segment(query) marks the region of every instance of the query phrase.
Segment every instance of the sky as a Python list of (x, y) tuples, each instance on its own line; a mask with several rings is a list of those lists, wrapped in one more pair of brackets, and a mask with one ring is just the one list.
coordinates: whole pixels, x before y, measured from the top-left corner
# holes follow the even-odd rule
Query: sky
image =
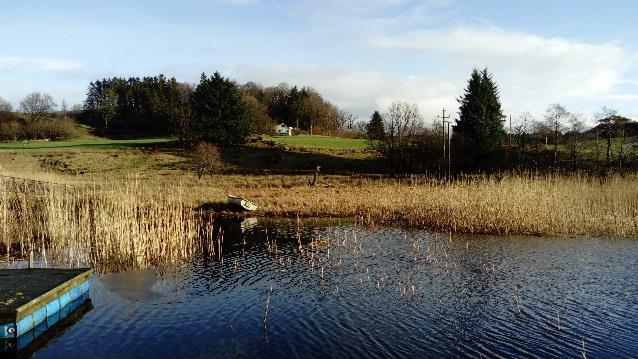
[(384, 111), (392, 101), (404, 101), (417, 104), (426, 122), (431, 122), (444, 107), (454, 118), (458, 110), (457, 98), (462, 94), (473, 68), (488, 68), (499, 87), (504, 112), (515, 120), (526, 110), (540, 120), (549, 104), (559, 103), (590, 121), (603, 105), (616, 109), (621, 114), (638, 120), (638, 30), (635, 24), (638, 1), (550, 0), (523, 1), (489, 0), (480, 1), (442, 0), (297, 0), (126, 0), (0, 0), (0, 96), (17, 107), (24, 96), (33, 91), (49, 92), (60, 104), (63, 99), (70, 105), (82, 103), (90, 81), (113, 76), (140, 76), (163, 74), (188, 82), (197, 82), (202, 72), (210, 74), (216, 71), (239, 82), (255, 81), (267, 86), (283, 83), (315, 88), (337, 106), (362, 118), (369, 118), (374, 110)]

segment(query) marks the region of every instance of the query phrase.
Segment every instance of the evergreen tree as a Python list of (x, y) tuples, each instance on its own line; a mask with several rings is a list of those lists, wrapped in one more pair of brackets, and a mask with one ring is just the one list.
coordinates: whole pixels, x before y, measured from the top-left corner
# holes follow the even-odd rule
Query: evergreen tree
[(191, 96), (191, 108), (194, 118), (192, 122), (191, 134), (194, 139), (200, 139), (219, 144), (243, 143), (249, 133), (249, 120), (246, 114), (246, 108), (239, 91), (234, 83), (215, 72), (215, 74), (209, 78), (203, 73), (200, 82)]
[(173, 78), (168, 79), (162, 75), (142, 78), (132, 77), (127, 79), (115, 77), (96, 81), (90, 83), (84, 107), (83, 122), (93, 125), (101, 134), (116, 136), (162, 136), (169, 135), (174, 136), (179, 134), (180, 127), (186, 115), (184, 109), (187, 104), (183, 95), (185, 84), (181, 84)]
[(374, 111), (370, 121), (366, 126), (366, 131), (367, 135), (370, 140), (383, 140), (385, 136), (384, 129), (383, 120), (381, 116), (378, 111)]
[(505, 132), (503, 126), (504, 118), (499, 97), (499, 90), (486, 68), (482, 72), (474, 68), (463, 97), (458, 99), (460, 104), (459, 113), (459, 118), (456, 122), (454, 129), (455, 134), (461, 135), (463, 139), (470, 147), (474, 149), (476, 156), (481, 157), (488, 155), (497, 149), (502, 142), (505, 136)]

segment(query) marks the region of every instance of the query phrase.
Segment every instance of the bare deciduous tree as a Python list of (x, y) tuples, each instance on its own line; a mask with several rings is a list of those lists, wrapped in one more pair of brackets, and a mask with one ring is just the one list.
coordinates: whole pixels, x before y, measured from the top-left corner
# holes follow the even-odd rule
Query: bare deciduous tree
[(394, 102), (389, 107), (387, 111), (383, 116), (385, 136), (384, 140), (379, 142), (377, 148), (384, 156), (394, 171), (411, 172), (413, 165), (415, 151), (419, 134), (423, 131), (424, 127), (423, 121), (416, 104), (411, 104), (404, 102)]
[(570, 113), (566, 109), (566, 108), (558, 103), (549, 105), (549, 106), (546, 110), (545, 119), (548, 126), (553, 130), (554, 144), (554, 162), (558, 161), (557, 160), (558, 152), (558, 146), (559, 136), (564, 126), (564, 122), (570, 117)]
[(21, 101), (20, 106), (20, 110), (35, 119), (45, 117), (49, 115), (54, 111), (57, 106), (53, 99), (49, 94), (38, 92), (34, 92), (29, 94)]
[(610, 108), (606, 106), (602, 106), (599, 112), (595, 114), (595, 119), (601, 126), (604, 132), (607, 141), (606, 156), (606, 162), (608, 166), (611, 162), (612, 150), (612, 140), (614, 129), (614, 120), (618, 117), (617, 110)]
[(351, 130), (355, 128), (355, 124), (356, 116), (353, 114), (347, 111), (341, 110), (338, 111), (339, 120), (341, 127)]
[(518, 124), (513, 128), (513, 132), (517, 140), (517, 146), (524, 151), (527, 143), (527, 137), (532, 131), (532, 126), (535, 121), (534, 117), (528, 110), (519, 115)]
[(584, 130), (584, 116), (581, 114), (571, 114), (568, 119), (568, 135), (570, 152), (570, 156), (573, 168), (576, 168), (579, 149), (581, 143), (582, 133)]

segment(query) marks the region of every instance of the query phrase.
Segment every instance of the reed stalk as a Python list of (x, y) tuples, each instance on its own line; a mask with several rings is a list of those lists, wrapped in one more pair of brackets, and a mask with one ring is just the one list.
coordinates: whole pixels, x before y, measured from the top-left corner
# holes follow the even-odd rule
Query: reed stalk
[(193, 253), (200, 250), (199, 231), (200, 223), (192, 209), (184, 203), (179, 189), (146, 188), (141, 181), (130, 179), (125, 181), (92, 183), (70, 188), (63, 186), (43, 184), (41, 191), (31, 191), (0, 179), (0, 220), (2, 224), (0, 242), (5, 253), (20, 256), (28, 249), (35, 249), (40, 255), (41, 261), (46, 259), (44, 253), (57, 264), (69, 266), (91, 266), (104, 270), (147, 267), (186, 259)]

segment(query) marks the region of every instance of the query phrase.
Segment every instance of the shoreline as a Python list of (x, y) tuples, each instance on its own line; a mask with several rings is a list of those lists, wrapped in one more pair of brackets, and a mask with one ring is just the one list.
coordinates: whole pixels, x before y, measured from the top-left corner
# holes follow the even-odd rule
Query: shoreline
[[(542, 233), (526, 232), (522, 233), (510, 232), (506, 233), (488, 232), (476, 232), (450, 231), (449, 229), (432, 227), (411, 225), (407, 219), (404, 219), (392, 222), (376, 222), (369, 224), (360, 220), (366, 216), (361, 214), (361, 217), (347, 216), (342, 216), (327, 214), (303, 214), (288, 212), (290, 213), (256, 213), (248, 212), (244, 213), (222, 212), (210, 212), (212, 219), (233, 221), (254, 218), (268, 220), (293, 220), (298, 219), (302, 221), (309, 220), (346, 220), (351, 221), (354, 225), (366, 228), (393, 227), (409, 230), (413, 230), (428, 231), (436, 233), (450, 233), (458, 235), (486, 235), (502, 237), (515, 236), (526, 236), (544, 238), (563, 238), (586, 237), (612, 239), (638, 239), (638, 236), (603, 235), (588, 233), (570, 234)], [(206, 211), (200, 215), (206, 215)]]

